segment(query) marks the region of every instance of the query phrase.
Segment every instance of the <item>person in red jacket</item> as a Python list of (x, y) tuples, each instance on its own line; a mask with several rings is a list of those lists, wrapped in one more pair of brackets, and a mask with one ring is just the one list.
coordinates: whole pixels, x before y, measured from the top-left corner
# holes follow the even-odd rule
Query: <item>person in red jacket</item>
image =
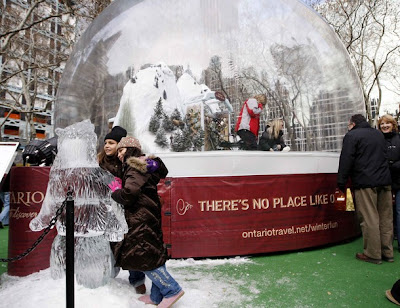
[(243, 105), (237, 122), (235, 128), (236, 133), (241, 139), (243, 145), (242, 148), (246, 150), (257, 150), (257, 145), (259, 126), (259, 122), (260, 114), (262, 110), (266, 103), (266, 98), (264, 94), (260, 94), (246, 100)]

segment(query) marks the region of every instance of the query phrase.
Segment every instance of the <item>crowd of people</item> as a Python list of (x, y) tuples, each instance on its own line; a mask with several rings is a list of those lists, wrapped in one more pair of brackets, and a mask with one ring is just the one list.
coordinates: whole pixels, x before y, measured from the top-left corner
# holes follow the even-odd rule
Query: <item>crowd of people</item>
[[(135, 289), (136, 293), (141, 294), (140, 301), (160, 307), (170, 307), (183, 296), (184, 291), (167, 270), (166, 263), (168, 257), (161, 226), (161, 205), (156, 185), (168, 175), (168, 169), (159, 157), (144, 155), (138, 139), (127, 135), (127, 130), (116, 125), (104, 138), (104, 145), (98, 156), (99, 166), (112, 174), (116, 178), (109, 186), (112, 192), (111, 198), (124, 206), (125, 216), (129, 229), (122, 242), (111, 243), (111, 248), (115, 259), (116, 275), (120, 268), (129, 271), (129, 282)], [(349, 186), (354, 193), (355, 209), (360, 225), (363, 238), (363, 251), (356, 253), (355, 258), (361, 261), (377, 264), (384, 262), (394, 262), (393, 241), (397, 240), (400, 253), (400, 135), (397, 121), (390, 115), (385, 115), (380, 118), (376, 129), (371, 127), (363, 115), (355, 114), (348, 121), (348, 131), (344, 136), (337, 177), (337, 186), (343, 193)], [(275, 119), (268, 123), (258, 142), (259, 116), (265, 102), (265, 96), (259, 95), (246, 101), (243, 106), (236, 127), (237, 132), (248, 150), (279, 151), (288, 150), (283, 139), (284, 122), (280, 119)], [(9, 193), (4, 192), (4, 184), (0, 196), (5, 206), (0, 216), (0, 227), (8, 222), (6, 217), (9, 210)], [(400, 279), (386, 293), (387, 298), (400, 306)], [(146, 296), (145, 276), (152, 281), (151, 293)]]
[(283, 133), (284, 123), (282, 119), (274, 119), (266, 124), (264, 131), (258, 142), (258, 137), (260, 125), (260, 114), (266, 103), (266, 96), (263, 94), (259, 94), (245, 101), (241, 109), (235, 128), (236, 133), (240, 137), (241, 149), (246, 150), (278, 151), (289, 151), (290, 147), (285, 144), (283, 137)]
[[(352, 187), (355, 199), (355, 209), (360, 225), (363, 238), (363, 252), (358, 252), (355, 256), (358, 260), (375, 264), (382, 264), (382, 261), (394, 262), (393, 243), (394, 238), (400, 242), (400, 140), (397, 121), (390, 115), (383, 115), (378, 122), (378, 129), (372, 128), (363, 115), (355, 113), (348, 122), (348, 131), (344, 137), (339, 163), (337, 182), (339, 188), (343, 193), (348, 185)], [(395, 282), (391, 290), (386, 291), (387, 299), (400, 306), (400, 280)], [(400, 245), (397, 246), (400, 252)], [(393, 196), (395, 201), (393, 206)]]

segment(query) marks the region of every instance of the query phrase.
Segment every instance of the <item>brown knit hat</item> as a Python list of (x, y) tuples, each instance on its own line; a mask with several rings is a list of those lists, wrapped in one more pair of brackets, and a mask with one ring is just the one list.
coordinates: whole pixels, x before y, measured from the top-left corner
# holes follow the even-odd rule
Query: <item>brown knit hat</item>
[(140, 150), (141, 150), (141, 146), (139, 140), (133, 137), (127, 136), (128, 137), (123, 137), (120, 141), (117, 146), (117, 150), (120, 148), (137, 148)]

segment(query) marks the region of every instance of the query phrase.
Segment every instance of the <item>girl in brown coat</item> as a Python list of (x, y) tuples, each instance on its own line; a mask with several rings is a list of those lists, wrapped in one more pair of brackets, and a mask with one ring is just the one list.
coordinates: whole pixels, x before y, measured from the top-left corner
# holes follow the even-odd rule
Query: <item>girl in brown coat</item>
[[(117, 146), (121, 139), (127, 135), (127, 131), (123, 128), (119, 126), (114, 126), (110, 132), (105, 136), (104, 141), (104, 145), (102, 151), (98, 155), (99, 166), (103, 169), (107, 170), (113, 175), (118, 178), (122, 178), (122, 162), (118, 159), (117, 152)], [(145, 294), (146, 290), (145, 281), (145, 274), (139, 271), (129, 271), (129, 281), (131, 285), (135, 288), (137, 294)], [(114, 251), (115, 242), (113, 242), (110, 244), (113, 251)], [(116, 268), (116, 274), (118, 274), (120, 268)]]
[(115, 190), (112, 194), (113, 199), (125, 207), (125, 216), (129, 229), (123, 241), (118, 243), (115, 251), (116, 265), (125, 269), (143, 271), (152, 282), (151, 294), (142, 296), (138, 299), (149, 304), (156, 304), (160, 307), (169, 307), (174, 303), (184, 294), (183, 290), (167, 271), (165, 264), (167, 259), (167, 251), (163, 239), (161, 224), (161, 206), (157, 189), (157, 185), (161, 179), (166, 177), (168, 171), (160, 158), (156, 157), (147, 158), (142, 155), (140, 143), (135, 137), (123, 137), (118, 145), (118, 157), (123, 163), (122, 188)]

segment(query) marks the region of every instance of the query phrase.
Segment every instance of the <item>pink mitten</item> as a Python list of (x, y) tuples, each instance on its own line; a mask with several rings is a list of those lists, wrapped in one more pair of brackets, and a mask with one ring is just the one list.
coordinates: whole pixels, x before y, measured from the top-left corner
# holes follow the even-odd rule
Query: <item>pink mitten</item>
[(120, 179), (117, 177), (114, 178), (116, 179), (109, 184), (108, 185), (112, 191), (113, 192), (122, 188), (122, 183), (121, 179)]
[(118, 177), (113, 178), (115, 179), (115, 180), (121, 187), (122, 189), (122, 180)]

